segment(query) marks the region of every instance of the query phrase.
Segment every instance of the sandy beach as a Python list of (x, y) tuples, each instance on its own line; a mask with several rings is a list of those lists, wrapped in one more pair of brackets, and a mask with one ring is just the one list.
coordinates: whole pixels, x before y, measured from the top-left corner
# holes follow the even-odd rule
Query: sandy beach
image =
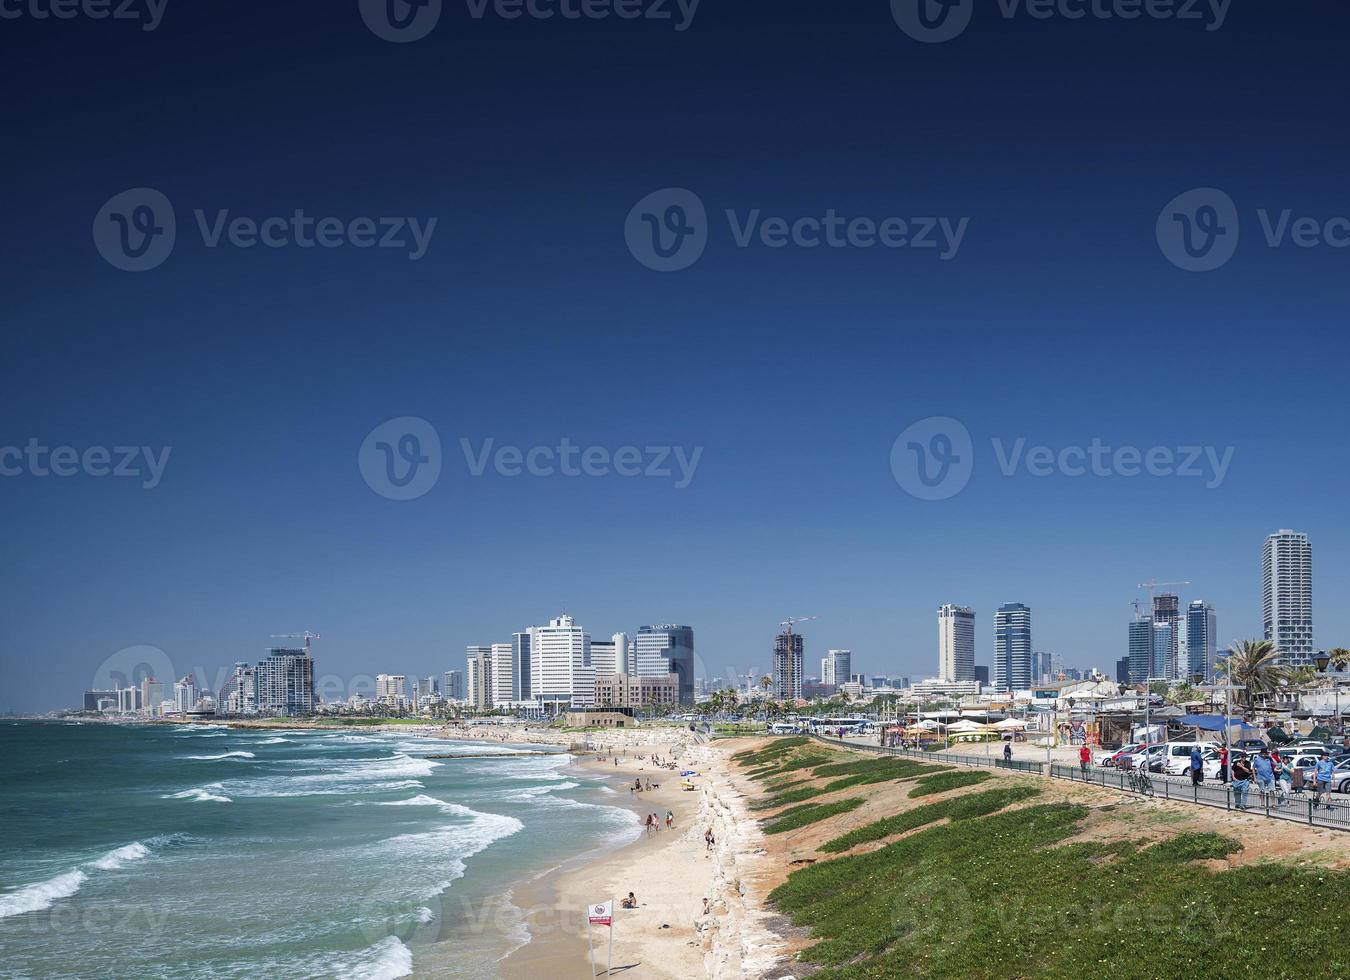
[[(583, 912), (589, 903), (616, 899), (612, 972), (638, 978), (740, 977), (753, 973), (753, 964), (772, 937), (749, 919), (741, 868), (763, 854), (753, 822), (746, 817), (740, 795), (730, 785), (725, 751), (670, 729), (657, 729), (647, 732), (603, 733), (602, 763), (593, 756), (577, 763), (593, 778), (612, 777), (618, 804), (633, 808), (635, 825), (641, 827), (641, 814), (658, 813), (662, 828), (606, 854), (573, 861), (516, 890), (512, 900), (525, 912), (532, 939), (500, 964), (502, 977), (586, 977), (590, 969)], [(696, 770), (695, 792), (681, 790), (679, 772), (655, 767), (650, 756), (673, 757), (678, 751), (680, 767)], [(603, 927), (592, 931), (596, 947), (597, 972), (604, 972), (609, 936)], [(636, 777), (658, 784), (640, 794), (627, 791)], [(639, 904), (633, 911), (620, 908), (617, 902), (632, 890)], [(674, 830), (664, 829), (666, 810), (674, 812)], [(716, 843), (709, 848), (703, 834), (711, 828)]]

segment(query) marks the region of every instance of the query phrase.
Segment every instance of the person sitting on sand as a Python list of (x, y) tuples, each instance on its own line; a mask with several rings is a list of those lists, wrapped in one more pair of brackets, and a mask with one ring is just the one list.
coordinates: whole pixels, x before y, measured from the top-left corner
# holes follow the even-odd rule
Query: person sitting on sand
[(633, 892), (630, 891), (629, 895), (621, 900), (621, 907), (624, 909), (636, 909), (638, 905), (637, 901)]

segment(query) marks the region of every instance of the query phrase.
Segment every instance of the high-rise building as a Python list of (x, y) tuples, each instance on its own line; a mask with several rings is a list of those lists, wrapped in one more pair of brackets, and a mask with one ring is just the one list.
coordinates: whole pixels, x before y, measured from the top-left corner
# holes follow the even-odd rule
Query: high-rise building
[[(980, 686), (988, 686), (990, 682), (990, 668), (986, 665), (976, 665), (974, 668), (974, 679)], [(907, 678), (905, 683), (900, 686), (904, 687), (908, 687)]]
[(623, 662), (620, 661), (620, 655), (613, 640), (603, 640), (593, 638), (591, 642), (591, 661), (597, 678), (610, 676), (626, 672), (626, 650), (623, 656)]
[[(1160, 624), (1169, 626), (1169, 648), (1154, 652), (1155, 677), (1173, 679), (1179, 676), (1179, 632), (1177, 625), (1181, 618), (1179, 597), (1175, 594), (1161, 593), (1152, 597), (1152, 616), (1155, 626)], [(1157, 669), (1161, 665), (1161, 672)]]
[(1000, 690), (1006, 691), (1030, 688), (1032, 681), (1032, 633), (1030, 608), (1022, 603), (1008, 603), (1000, 606), (995, 615), (995, 686)]
[(173, 700), (175, 711), (182, 713), (195, 710), (199, 696), (195, 681), (194, 675), (188, 674), (180, 680), (175, 682), (173, 686)]
[[(151, 676), (147, 676), (141, 681), (140, 694), (140, 703), (143, 708), (153, 713), (164, 699), (164, 683)], [(193, 703), (195, 707), (195, 697)]]
[(591, 663), (590, 635), (565, 614), (551, 620), (547, 626), (532, 627), (530, 648), (531, 682), (531, 699), (555, 714), (571, 707), (589, 707), (594, 702), (594, 670)]
[(490, 709), (493, 705), (492, 680), (493, 676), (492, 663), (492, 650), (491, 646), (471, 645), (466, 648), (466, 700), (469, 707), (480, 710)]
[(1033, 682), (1039, 684), (1052, 684), (1056, 679), (1054, 668), (1054, 655), (1050, 652), (1032, 652), (1032, 674)]
[(612, 639), (616, 649), (617, 672), (628, 674), (636, 674), (635, 653), (635, 647), (627, 632), (618, 632), (613, 634)]
[(217, 711), (229, 715), (249, 715), (257, 712), (257, 692), (255, 668), (244, 662), (236, 662), (232, 674), (226, 680), (217, 698)]
[(1128, 655), (1116, 662), (1116, 673), (1115, 678), (1117, 683), (1127, 685), (1131, 683), (1131, 677), (1130, 658)]
[(1306, 534), (1283, 529), (1266, 538), (1263, 555), (1264, 603), (1264, 638), (1273, 642), (1283, 664), (1290, 666), (1309, 666), (1313, 664), (1312, 556), (1310, 543)]
[(803, 638), (801, 634), (780, 633), (775, 638), (773, 661), (773, 688), (777, 699), (791, 702), (801, 699), (803, 678)]
[(634, 638), (634, 675), (645, 677), (660, 677), (673, 673), (679, 675), (679, 704), (694, 705), (694, 639), (692, 627), (680, 625), (666, 624), (641, 626)]
[(495, 706), (504, 706), (520, 701), (520, 679), (515, 669), (514, 643), (495, 643), (491, 645), (492, 670), (492, 701)]
[(519, 685), (519, 701), (533, 700), (532, 686), (531, 643), (533, 627), (513, 634), (512, 647), (513, 669)]
[(449, 700), (462, 700), (464, 696), (464, 672), (457, 670), (448, 670), (443, 673), (442, 682), (442, 695)]
[(312, 713), (315, 705), (314, 684), (314, 662), (307, 648), (273, 648), (255, 669), (255, 677), (259, 712), (266, 714), (298, 715)]
[(1161, 679), (1172, 679), (1175, 675), (1176, 621), (1159, 621), (1155, 619), (1153, 623), (1153, 645), (1151, 667), (1153, 677)]
[(114, 690), (92, 690), (84, 692), (83, 705), (83, 711), (100, 711), (107, 710), (110, 706), (115, 708), (118, 700), (118, 692)]
[(1188, 607), (1186, 617), (1186, 627), (1188, 658), (1187, 676), (1193, 680), (1198, 679), (1206, 683), (1213, 683), (1217, 651), (1217, 635), (1216, 614), (1214, 608), (1202, 600), (1193, 600)]
[(406, 675), (381, 674), (376, 677), (375, 698), (381, 704), (388, 707), (399, 708), (406, 707), (408, 702), (407, 681)]
[(939, 640), (939, 657), (938, 676), (940, 680), (951, 682), (974, 680), (975, 635), (975, 614), (971, 608), (947, 603), (939, 607), (938, 614)]
[(820, 683), (827, 685), (838, 686), (849, 681), (851, 674), (851, 650), (830, 649), (821, 662), (821, 674)]
[(1134, 684), (1142, 683), (1152, 674), (1154, 655), (1154, 624), (1151, 616), (1138, 616), (1129, 623), (1128, 644), (1129, 678), (1127, 683)]

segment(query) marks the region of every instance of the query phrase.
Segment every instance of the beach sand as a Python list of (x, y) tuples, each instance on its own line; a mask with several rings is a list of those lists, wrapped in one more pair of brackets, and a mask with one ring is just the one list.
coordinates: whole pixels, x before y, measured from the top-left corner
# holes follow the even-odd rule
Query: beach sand
[[(661, 744), (659, 729), (640, 735), (657, 743), (638, 745), (635, 733), (628, 733), (632, 749), (620, 753), (620, 764), (590, 760), (577, 763), (593, 778), (612, 776), (618, 804), (632, 807), (638, 827), (641, 814), (657, 812), (663, 828), (611, 852), (569, 864), (515, 890), (512, 901), (525, 912), (532, 940), (501, 962), (500, 975), (507, 978), (546, 977), (565, 980), (590, 974), (584, 911), (589, 904), (614, 898), (613, 973), (635, 978), (739, 977), (753, 975), (745, 951), (749, 944), (753, 960), (773, 937), (755, 922), (740, 883), (740, 866), (757, 859), (758, 835), (729, 779), (725, 750), (680, 737), (675, 744)], [(681, 767), (697, 771), (695, 792), (681, 790), (679, 772), (653, 767), (651, 752), (670, 758), (678, 748)], [(604, 973), (608, 948), (608, 929), (593, 927), (597, 973)], [(635, 795), (626, 791), (635, 776), (659, 782), (661, 788)], [(618, 901), (631, 890), (639, 902), (636, 910), (621, 909)], [(674, 831), (664, 829), (665, 810), (674, 811)], [(712, 828), (716, 846), (705, 846), (704, 831)], [(703, 914), (703, 898), (709, 899), (710, 913)], [(605, 739), (611, 746), (623, 737)]]

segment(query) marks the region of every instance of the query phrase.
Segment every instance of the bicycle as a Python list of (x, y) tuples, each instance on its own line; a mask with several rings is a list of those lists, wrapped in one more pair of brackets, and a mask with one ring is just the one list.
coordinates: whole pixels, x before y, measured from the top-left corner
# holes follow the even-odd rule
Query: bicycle
[(1146, 796), (1154, 796), (1154, 791), (1153, 784), (1147, 772), (1133, 769), (1128, 772), (1128, 778), (1131, 790)]

